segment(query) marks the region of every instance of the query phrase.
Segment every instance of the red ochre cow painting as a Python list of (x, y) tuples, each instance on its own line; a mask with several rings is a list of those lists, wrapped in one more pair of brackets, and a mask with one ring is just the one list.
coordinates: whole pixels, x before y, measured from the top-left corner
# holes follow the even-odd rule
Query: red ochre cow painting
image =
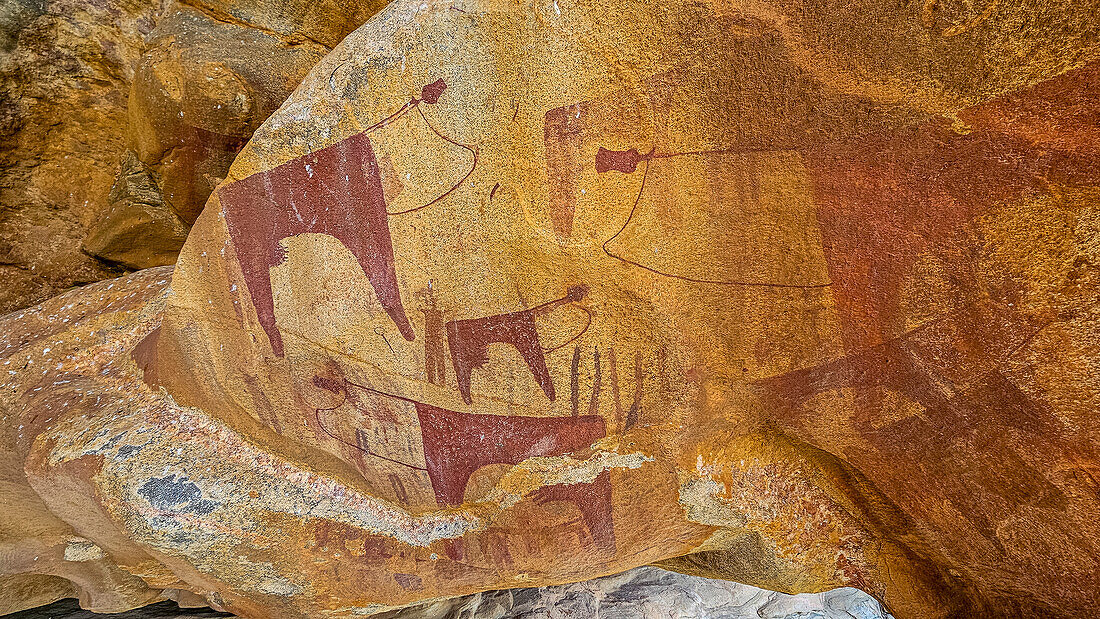
[(555, 389), (548, 370), (536, 327), (534, 309), (473, 319), (451, 321), (446, 324), (452, 360), (460, 393), (466, 404), (472, 403), (471, 386), (471, 374), (473, 369), (485, 365), (488, 361), (488, 345), (495, 343), (504, 343), (513, 345), (526, 362), (536, 381), (551, 401), (555, 399)]
[[(602, 416), (537, 417), (463, 413), (445, 409), (374, 389), (351, 381), (314, 376), (312, 384), (345, 397), (350, 386), (415, 405), (420, 427), (426, 467), (401, 462), (341, 439), (327, 430), (323, 430), (339, 442), (364, 453), (404, 467), (427, 471), (438, 505), (452, 507), (462, 505), (469, 480), (478, 469), (495, 464), (515, 465), (533, 457), (563, 455), (587, 448), (606, 435), (606, 425)], [(596, 547), (613, 549), (615, 544), (611, 511), (611, 486), (609, 473), (604, 471), (590, 483), (558, 484), (542, 487), (531, 495), (531, 500), (541, 504), (553, 501), (571, 502), (578, 508)], [(457, 541), (447, 545), (447, 553), (456, 559), (462, 558), (462, 545)]]
[[(417, 402), (416, 408), (421, 429), (427, 471), (439, 506), (458, 506), (462, 504), (469, 479), (480, 468), (494, 464), (517, 464), (531, 457), (562, 455), (588, 447), (606, 435), (605, 420), (597, 415), (573, 417), (535, 417), (461, 413)], [(601, 548), (615, 547), (611, 511), (611, 487), (609, 473), (603, 472), (591, 483), (551, 485), (538, 490), (531, 498), (537, 502), (564, 501), (573, 503), (580, 511), (594, 543)]]
[(282, 239), (305, 233), (329, 234), (343, 243), (358, 260), (384, 309), (405, 339), (414, 340), (414, 333), (403, 307), (397, 280), (393, 251), (379, 167), (369, 137), (364, 132), (325, 148), (231, 184), (219, 190), (219, 196), (247, 288), (261, 324), (276, 355), (283, 356), (283, 344), (280, 332), (276, 329), (270, 269), (286, 259), (279, 243)]
[[(219, 199), (253, 305), (276, 356), (284, 356), (282, 337), (276, 326), (269, 269), (286, 259), (279, 243), (283, 239), (305, 233), (328, 234), (344, 244), (358, 260), (382, 306), (406, 340), (415, 340), (414, 332), (404, 310), (398, 286), (392, 242), (387, 217), (422, 210), (444, 199), (471, 175), (477, 164), (477, 151), (472, 146), (456, 142), (438, 131), (419, 108), (421, 103), (436, 104), (447, 87), (442, 79), (423, 86), (419, 98), (414, 97), (392, 114), (359, 133), (337, 143), (218, 189)], [(415, 108), (426, 125), (439, 139), (468, 151), (472, 157), (471, 168), (457, 183), (429, 202), (397, 213), (388, 213), (379, 165), (368, 134), (387, 125)]]
[[(516, 348), (527, 364), (536, 382), (551, 401), (555, 400), (556, 392), (546, 364), (545, 353), (558, 349), (580, 338), (588, 328), (588, 323), (580, 332), (565, 343), (549, 349), (542, 348), (536, 326), (535, 317), (562, 305), (582, 301), (588, 292), (588, 287), (582, 284), (569, 287), (564, 296), (525, 310), (483, 317), (449, 321), (446, 326), (449, 348), (460, 394), (467, 404), (472, 403), (471, 384), (472, 369), (481, 367), (488, 362), (488, 345), (493, 344), (509, 344)], [(580, 308), (588, 315), (589, 323), (592, 315), (588, 309)]]

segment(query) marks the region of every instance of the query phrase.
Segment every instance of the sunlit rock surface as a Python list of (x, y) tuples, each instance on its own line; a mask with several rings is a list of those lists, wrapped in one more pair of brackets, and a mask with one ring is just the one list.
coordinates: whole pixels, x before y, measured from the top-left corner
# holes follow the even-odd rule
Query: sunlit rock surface
[(81, 241), (106, 203), (125, 144), (127, 96), (134, 65), (142, 53), (144, 36), (152, 29), (162, 9), (160, 0), (135, 0), (96, 2), (89, 0), (9, 0), (0, 5), (0, 313), (32, 305), (74, 286), (120, 275), (123, 271), (82, 253)]
[(895, 617), (1088, 616), (1099, 588), (1098, 323), (1098, 11), (1087, 3), (927, 4), (602, 3), (560, 0), (521, 6), (491, 2), (393, 2), (333, 49), (245, 146), (195, 222), (174, 271), (155, 269), (78, 290), (0, 319), (5, 492), (3, 577), (28, 591), (43, 583), (72, 588), (90, 608), (116, 610), (187, 594), (245, 617), (350, 617), (493, 589), (557, 586), (653, 564), (791, 593), (855, 587), (881, 601)]
[(281, 104), (311, 68), (345, 36), (385, 4), (382, 0), (327, 1), (292, 3), (204, 0), (197, 2), (171, 2), (144, 42), (144, 54), (136, 64), (128, 95), (125, 155), (106, 209), (101, 209), (83, 244), (87, 252), (134, 269), (173, 263), (189, 229), (215, 186), (223, 180), (235, 155), (261, 123)]

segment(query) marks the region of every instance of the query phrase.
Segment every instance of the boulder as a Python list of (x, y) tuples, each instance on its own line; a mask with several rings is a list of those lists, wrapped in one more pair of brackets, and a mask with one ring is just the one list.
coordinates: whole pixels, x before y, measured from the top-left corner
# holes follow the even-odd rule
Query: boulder
[(39, 498), (38, 509), (101, 549), (105, 560), (155, 590), (186, 590), (243, 617), (350, 617), (493, 589), (562, 585), (652, 564), (792, 594), (858, 587), (899, 617), (1088, 616), (1100, 585), (1097, 403), (1100, 168), (1097, 164), (1098, 10), (1078, 3), (965, 4), (694, 2), (540, 2), (519, 6), (479, 0), (395, 1), (336, 46), (246, 144), (190, 231), (169, 285), (164, 271), (140, 272), (0, 319), (0, 353), (14, 487)]
[(132, 269), (173, 264), (186, 238), (189, 227), (165, 201), (150, 169), (139, 160), (134, 152), (127, 150), (123, 159), (117, 179), (108, 197), (109, 206), (89, 232), (84, 241), (84, 248), (92, 254)]
[[(128, 279), (101, 282), (65, 293), (31, 308), (0, 316), (0, 366), (4, 387), (0, 394), (0, 504), (4, 505), (0, 521), (0, 613), (14, 612), (66, 597), (78, 597), (81, 607), (100, 612), (120, 612), (157, 601), (178, 579), (143, 552), (118, 552), (110, 549), (110, 533), (93, 514), (52, 506), (30, 484), (25, 469), (29, 447), (40, 428), (59, 422), (75, 404), (53, 390), (71, 385), (81, 394), (80, 380), (65, 376), (57, 352), (73, 363), (79, 356), (95, 365), (118, 353), (115, 334), (133, 312), (144, 317), (150, 294), (145, 291), (164, 291), (171, 269), (147, 270)], [(39, 488), (46, 496), (56, 498), (76, 489), (60, 479), (53, 489)], [(103, 371), (86, 365), (79, 373), (90, 375)]]
[[(322, 2), (273, 5), (265, 2), (237, 2), (173, 3), (147, 38), (145, 54), (137, 64), (129, 95), (126, 163), (119, 172), (109, 208), (105, 209), (83, 245), (90, 254), (137, 269), (173, 263), (183, 239), (215, 186), (223, 180), (235, 155), (261, 123), (281, 104), (311, 68), (346, 35), (385, 3), (381, 0), (360, 0), (349, 3)], [(142, 180), (135, 186), (133, 174), (140, 174)]]
[(126, 99), (134, 64), (143, 52), (143, 36), (150, 31), (161, 9), (161, 0), (130, 0), (122, 2), (93, 2), (89, 0), (15, 0), (0, 7), (0, 313), (35, 304), (76, 285), (120, 275), (124, 271), (85, 254), (79, 248), (87, 230), (107, 204), (107, 198), (125, 145)]
[[(725, 619), (891, 619), (879, 604), (860, 590), (845, 588), (814, 594), (786, 595), (732, 582), (688, 576), (655, 568), (638, 568), (622, 574), (568, 585), (486, 592), (428, 603), (373, 615), (377, 619), (532, 619), (536, 617), (615, 617), (619, 619), (664, 619), (680, 617), (721, 617)], [(119, 614), (108, 615), (92, 614), (79, 608), (75, 600), (67, 599), (40, 608), (11, 615), (11, 619), (168, 619), (227, 617), (232, 616), (205, 608), (187, 609), (166, 601)]]
[(379, 619), (532, 619), (542, 617), (613, 617), (617, 619), (663, 619), (692, 617), (734, 619), (890, 619), (890, 615), (867, 594), (852, 588), (843, 588), (815, 594), (786, 595), (732, 582), (695, 577), (644, 566), (618, 575), (568, 585), (486, 592), (460, 598), (444, 600), (375, 615)]

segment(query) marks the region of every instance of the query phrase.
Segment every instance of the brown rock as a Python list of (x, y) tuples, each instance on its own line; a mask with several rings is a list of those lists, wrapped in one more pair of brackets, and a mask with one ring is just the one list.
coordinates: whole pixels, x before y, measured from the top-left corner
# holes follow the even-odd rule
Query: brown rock
[[(64, 597), (78, 597), (83, 608), (103, 612), (118, 612), (157, 601), (161, 589), (177, 580), (144, 553), (120, 552), (100, 544), (110, 543), (110, 535), (93, 513), (55, 506), (52, 510), (30, 486), (24, 470), (28, 445), (37, 424), (56, 422), (71, 406), (57, 399), (52, 390), (72, 383), (71, 379), (50, 376), (58, 368), (46, 362), (53, 352), (72, 345), (90, 358), (107, 358), (112, 345), (104, 335), (117, 328), (118, 316), (142, 308), (148, 299), (137, 295), (143, 288), (128, 284), (126, 280), (114, 280), (71, 291), (37, 306), (0, 317), (0, 367), (5, 378), (0, 400), (0, 501), (5, 508), (0, 514), (0, 541), (5, 549), (0, 561), (0, 613), (16, 611)], [(146, 270), (132, 280), (163, 290), (169, 271)], [(73, 332), (90, 323), (98, 325), (90, 338), (73, 337)], [(26, 351), (28, 346), (42, 352), (42, 357), (17, 356), (17, 351)], [(53, 489), (64, 496), (69, 484), (60, 481)], [(92, 296), (106, 292), (96, 300)]]
[(171, 601), (163, 601), (140, 608), (120, 613), (105, 614), (93, 613), (81, 609), (76, 600), (65, 599), (46, 606), (11, 615), (9, 619), (212, 619), (233, 617), (226, 613), (219, 613), (208, 608), (200, 609), (191, 609), (179, 606)]
[(87, 228), (104, 207), (124, 145), (126, 98), (133, 64), (141, 54), (143, 34), (149, 30), (159, 10), (159, 0), (139, 0), (116, 3), (102, 3), (79, 0), (18, 0), (6, 3), (0, 21), (0, 313), (30, 305), (78, 284), (116, 276), (122, 272), (82, 253), (79, 246)]
[(244, 25), (219, 21), (196, 8), (176, 4), (160, 22), (150, 36), (146, 53), (138, 65), (130, 97), (130, 139), (138, 159), (150, 168), (158, 180), (165, 201), (187, 225), (193, 223), (214, 186), (221, 182), (234, 156), (260, 124), (277, 108), (310, 68), (329, 50), (311, 42), (292, 46), (265, 31)]
[(189, 228), (165, 202), (148, 168), (139, 161), (133, 151), (127, 151), (118, 176), (109, 196), (110, 205), (84, 241), (84, 247), (92, 254), (133, 269), (173, 264), (186, 237)]
[(1097, 491), (1098, 237), (1097, 10), (1067, 3), (972, 6), (857, 2), (842, 9), (814, 3), (543, 2), (524, 6), (398, 0), (338, 45), (253, 136), (193, 226), (171, 280), (143, 272), (0, 319), (0, 368), (10, 373), (0, 409), (6, 415), (15, 489), (40, 496), (41, 507), (151, 589), (185, 589), (245, 617), (353, 617), (442, 596), (580, 581), (651, 563), (796, 594), (850, 585), (881, 599), (896, 617), (1087, 617), (1099, 586), (1100, 497)]
[[(152, 180), (161, 197), (154, 197), (143, 189), (135, 209), (132, 199), (113, 201), (85, 242), (85, 248), (94, 255), (140, 269), (173, 262), (181, 240), (177, 219), (186, 227), (194, 222), (214, 187), (222, 181), (235, 155), (261, 123), (285, 100), (313, 65), (341, 39), (384, 4), (381, 0), (361, 0), (349, 3), (316, 2), (277, 6), (264, 2), (238, 2), (174, 3), (147, 39), (147, 51), (137, 66), (129, 98), (129, 144), (146, 178)], [(132, 165), (121, 170), (116, 186), (132, 186)]]

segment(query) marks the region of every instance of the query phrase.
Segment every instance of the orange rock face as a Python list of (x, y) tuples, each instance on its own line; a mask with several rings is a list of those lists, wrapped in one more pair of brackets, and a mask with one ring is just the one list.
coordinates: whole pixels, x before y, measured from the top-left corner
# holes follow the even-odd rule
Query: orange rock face
[(106, 202), (125, 142), (126, 94), (134, 63), (142, 54), (142, 39), (155, 22), (161, 4), (152, 0), (112, 3), (77, 0), (16, 0), (5, 3), (0, 15), (0, 313), (34, 305), (73, 286), (121, 275), (124, 271), (101, 262), (81, 252), (81, 240)]
[[(857, 586), (883, 601), (897, 617), (1083, 615), (1098, 591), (1097, 384), (1098, 205), (1096, 12), (1072, 4), (887, 6), (868, 2), (837, 9), (777, 3), (571, 3), (561, 0), (522, 7), (486, 2), (395, 2), (342, 42), (252, 137), (195, 223), (168, 286), (158, 274), (135, 274), (118, 295), (101, 287), (8, 320), (6, 412), (25, 482), (50, 513), (151, 589), (183, 589), (247, 617), (351, 617), (428, 599), (491, 589), (572, 582), (652, 563), (790, 592)], [(93, 304), (73, 324), (49, 322), (41, 313), (71, 320), (77, 299)]]
[(275, 7), (263, 2), (171, 2), (145, 41), (144, 54), (136, 65), (129, 90), (126, 127), (127, 151), (106, 209), (102, 209), (83, 246), (91, 254), (135, 269), (173, 263), (187, 234), (214, 187), (223, 180), (233, 159), (255, 130), (286, 98), (308, 72), (335, 44), (384, 5), (380, 0), (300, 3)]

